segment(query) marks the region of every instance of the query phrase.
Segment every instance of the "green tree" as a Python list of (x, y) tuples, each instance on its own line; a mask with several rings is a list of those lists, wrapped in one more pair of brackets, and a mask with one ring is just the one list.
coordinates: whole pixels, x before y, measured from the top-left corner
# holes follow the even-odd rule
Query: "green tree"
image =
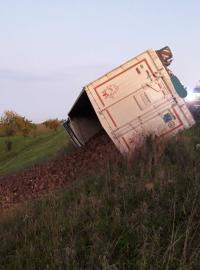
[(7, 140), (5, 142), (6, 147), (9, 152), (12, 148), (12, 145), (11, 136), (15, 135), (17, 131), (18, 127), (16, 122), (16, 118), (17, 114), (15, 112), (11, 111), (7, 110), (9, 111), (5, 111), (3, 115), (0, 120), (0, 124), (2, 128), (4, 134), (7, 138)]
[(17, 114), (15, 112), (11, 111), (5, 111), (3, 116), (2, 116), (0, 121), (1, 125), (3, 128), (3, 129), (5, 136), (9, 137), (15, 135), (17, 130), (17, 126), (16, 119)]
[(21, 134), (25, 137), (30, 135), (31, 131), (35, 129), (35, 124), (34, 124), (30, 121), (24, 117), (23, 117), (12, 111), (5, 111), (3, 115), (0, 120), (0, 125), (3, 133), (7, 138), (7, 140), (5, 142), (6, 147), (9, 152), (12, 148), (12, 145), (11, 136), (13, 136), (17, 134)]
[(49, 128), (55, 130), (53, 131), (57, 131), (57, 130), (60, 125), (60, 121), (57, 119), (50, 119), (46, 121), (45, 120), (44, 125)]

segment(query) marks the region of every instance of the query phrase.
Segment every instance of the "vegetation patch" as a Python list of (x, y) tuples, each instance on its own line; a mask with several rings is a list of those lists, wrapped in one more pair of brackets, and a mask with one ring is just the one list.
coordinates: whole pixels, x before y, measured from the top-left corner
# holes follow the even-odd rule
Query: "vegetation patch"
[(61, 126), (57, 131), (50, 131), (46, 130), (46, 132), (36, 136), (25, 137), (21, 135), (12, 136), (9, 140), (12, 140), (13, 145), (11, 150), (9, 152), (5, 147), (5, 141), (8, 139), (5, 137), (0, 137), (0, 175), (12, 173), (33, 165), (47, 160), (52, 158), (56, 156), (59, 151), (63, 151), (68, 146), (69, 140), (66, 133)]
[(154, 269), (199, 269), (200, 261), (200, 166), (200, 153), (197, 145), (200, 141), (200, 127), (199, 126), (184, 132), (166, 143), (158, 144), (149, 138), (145, 145), (137, 154), (134, 160), (127, 163), (108, 164), (104, 173), (97, 173), (96, 177), (91, 177), (77, 182), (69, 189), (23, 206), (19, 209), (2, 214), (0, 224), (0, 269), (78, 269)]

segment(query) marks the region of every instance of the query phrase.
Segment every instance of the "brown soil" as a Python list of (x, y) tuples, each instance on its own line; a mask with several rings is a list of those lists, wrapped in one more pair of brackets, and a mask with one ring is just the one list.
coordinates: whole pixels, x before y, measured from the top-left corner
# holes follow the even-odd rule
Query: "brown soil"
[(58, 159), (50, 161), (44, 164), (36, 165), (31, 168), (10, 176), (5, 176), (0, 178), (0, 210), (7, 209), (15, 206), (20, 203), (37, 198), (42, 195), (48, 194), (51, 191), (60, 189), (66, 186), (70, 183), (85, 176), (91, 175), (100, 170), (104, 170), (106, 167), (109, 161), (114, 160), (120, 155), (111, 141), (106, 134), (101, 134), (94, 138), (83, 147), (78, 149), (69, 155), (61, 155)]

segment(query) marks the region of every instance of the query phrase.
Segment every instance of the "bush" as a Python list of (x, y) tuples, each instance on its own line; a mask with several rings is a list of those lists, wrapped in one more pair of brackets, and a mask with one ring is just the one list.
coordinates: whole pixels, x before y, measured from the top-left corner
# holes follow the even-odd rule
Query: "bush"
[(12, 149), (12, 141), (11, 140), (7, 140), (6, 139), (5, 144), (7, 151), (11, 151)]
[(49, 128), (55, 130), (53, 131), (57, 131), (57, 130), (60, 125), (60, 121), (57, 119), (50, 119), (46, 121), (45, 120), (44, 125)]

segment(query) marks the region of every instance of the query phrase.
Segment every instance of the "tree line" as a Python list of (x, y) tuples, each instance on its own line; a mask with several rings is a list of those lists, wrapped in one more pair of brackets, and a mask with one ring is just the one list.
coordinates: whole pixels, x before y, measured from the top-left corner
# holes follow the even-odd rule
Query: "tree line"
[[(0, 118), (0, 135), (7, 138), (5, 141), (5, 145), (7, 150), (10, 151), (12, 148), (12, 139), (11, 141), (12, 136), (20, 135), (25, 137), (32, 136), (37, 136), (37, 125), (25, 117), (21, 116), (15, 112), (10, 110), (8, 110), (4, 112), (4, 113)], [(57, 119), (49, 119), (42, 123), (45, 127), (55, 131), (57, 131), (57, 130), (61, 123), (62, 122)]]

